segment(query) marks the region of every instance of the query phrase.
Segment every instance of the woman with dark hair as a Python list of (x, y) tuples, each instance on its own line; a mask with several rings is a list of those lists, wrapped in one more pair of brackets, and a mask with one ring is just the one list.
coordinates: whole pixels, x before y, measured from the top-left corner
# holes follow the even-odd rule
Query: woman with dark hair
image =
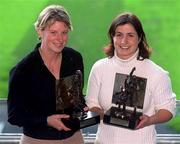
[(139, 41), (138, 45), (139, 49), (138, 59), (143, 58), (141, 59), (149, 58), (150, 56), (151, 50), (148, 45), (144, 31), (140, 21), (137, 17), (137, 16), (130, 13), (125, 13), (116, 17), (112, 23), (109, 29), (108, 35), (110, 40), (111, 40), (109, 45), (108, 46), (104, 48), (105, 53), (109, 56), (111, 57), (114, 56), (114, 49), (113, 38), (115, 35), (115, 31), (118, 26), (127, 24), (131, 24), (134, 28), (137, 33), (138, 38), (139, 36)]
[[(141, 23), (137, 16), (131, 13), (122, 13), (113, 20), (110, 26), (108, 34), (110, 42), (104, 49), (104, 51), (108, 57), (97, 61), (93, 66), (91, 70), (88, 82), (87, 95), (87, 104), (91, 111), (97, 112), (101, 115), (101, 119), (103, 119), (105, 113), (113, 106), (114, 94), (116, 90), (120, 91), (123, 87), (117, 87), (117, 81), (121, 82), (122, 79), (119, 80), (117, 76), (118, 75), (128, 76), (131, 72), (134, 67), (136, 68), (133, 74), (138, 77), (146, 80), (146, 86), (144, 90), (144, 98), (142, 110), (142, 116), (139, 117), (139, 123), (136, 125), (135, 130), (132, 130), (118, 126), (108, 125), (102, 121), (98, 127), (96, 139), (96, 144), (120, 144), (118, 143), (127, 144), (156, 144), (156, 137), (155, 124), (166, 122), (170, 120), (175, 114), (175, 95), (172, 90), (171, 82), (167, 71), (164, 70), (159, 66), (149, 59), (151, 51), (146, 40), (146, 37)], [(127, 87), (124, 88), (124, 92)], [(134, 99), (138, 99), (136, 96)]]

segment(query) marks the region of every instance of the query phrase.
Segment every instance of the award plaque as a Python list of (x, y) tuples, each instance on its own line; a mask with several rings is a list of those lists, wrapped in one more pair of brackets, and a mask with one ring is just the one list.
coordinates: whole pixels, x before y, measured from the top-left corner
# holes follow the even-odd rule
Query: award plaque
[(100, 122), (100, 117), (98, 114), (89, 111), (87, 112), (84, 111), (83, 108), (86, 107), (84, 96), (82, 92), (82, 82), (83, 84), (82, 78), (82, 74), (80, 70), (78, 70), (77, 69), (76, 74), (62, 78), (58, 81), (56, 83), (56, 109), (57, 113), (66, 114), (70, 115), (70, 118), (68, 119), (62, 119), (63, 123), (69, 128), (73, 130), (75, 130), (87, 127), (93, 125), (94, 125)]
[(117, 73), (116, 74), (113, 93), (112, 103), (116, 105), (117, 106), (112, 106), (104, 115), (103, 122), (106, 124), (108, 124), (122, 127), (130, 129), (135, 129), (139, 122), (139, 118), (142, 114), (142, 111), (144, 102), (145, 92), (147, 80), (146, 78), (138, 77), (132, 74), (135, 70), (135, 66), (130, 73), (129, 75), (128, 75)]

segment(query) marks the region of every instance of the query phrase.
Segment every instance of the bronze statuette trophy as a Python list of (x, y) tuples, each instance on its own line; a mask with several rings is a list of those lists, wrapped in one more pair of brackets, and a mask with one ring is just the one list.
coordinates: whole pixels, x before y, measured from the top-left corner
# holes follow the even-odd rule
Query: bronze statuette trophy
[(86, 106), (83, 93), (82, 90), (82, 82), (83, 84), (82, 78), (82, 74), (80, 70), (78, 70), (77, 69), (76, 74), (62, 78), (60, 80), (56, 82), (56, 109), (57, 113), (66, 114), (70, 115), (70, 118), (68, 119), (62, 119), (62, 120), (65, 125), (73, 130), (75, 130), (87, 127), (93, 125), (94, 125), (100, 122), (100, 116), (97, 114), (93, 112), (87, 111), (89, 112), (86, 112), (82, 109)]
[(135, 70), (135, 66), (130, 73), (129, 75), (128, 75), (117, 73), (116, 74), (114, 86), (112, 102), (114, 104), (118, 106), (112, 106), (105, 114), (103, 120), (104, 123), (107, 124), (118, 126), (130, 129), (135, 129), (139, 121), (139, 118), (142, 114), (142, 112), (144, 101), (145, 92), (147, 79), (145, 78), (135, 76), (133, 73)]

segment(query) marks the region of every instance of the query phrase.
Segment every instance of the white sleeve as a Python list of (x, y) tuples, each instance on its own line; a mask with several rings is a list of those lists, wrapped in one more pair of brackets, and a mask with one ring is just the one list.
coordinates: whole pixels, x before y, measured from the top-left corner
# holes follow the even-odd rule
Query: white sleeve
[(165, 73), (161, 73), (161, 74), (158, 78), (158, 82), (155, 86), (154, 92), (153, 93), (155, 101), (155, 110), (164, 109), (168, 110), (170, 112), (175, 116), (176, 106), (176, 96), (174, 92), (173, 94), (172, 88), (171, 81), (167, 72)]
[(98, 100), (98, 96), (99, 94), (101, 84), (100, 83), (100, 73), (98, 71), (98, 67), (95, 63), (92, 68), (89, 76), (87, 90), (86, 97), (86, 101), (87, 105), (89, 108), (96, 107), (100, 107)]

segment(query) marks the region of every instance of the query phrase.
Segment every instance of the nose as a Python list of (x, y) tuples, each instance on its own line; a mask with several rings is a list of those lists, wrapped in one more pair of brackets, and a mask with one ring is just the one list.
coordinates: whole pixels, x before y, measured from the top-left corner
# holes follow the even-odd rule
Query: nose
[(127, 37), (125, 36), (123, 36), (121, 40), (122, 45), (123, 44), (126, 44), (127, 42)]
[(57, 35), (57, 40), (61, 42), (63, 41), (63, 34), (59, 33)]

